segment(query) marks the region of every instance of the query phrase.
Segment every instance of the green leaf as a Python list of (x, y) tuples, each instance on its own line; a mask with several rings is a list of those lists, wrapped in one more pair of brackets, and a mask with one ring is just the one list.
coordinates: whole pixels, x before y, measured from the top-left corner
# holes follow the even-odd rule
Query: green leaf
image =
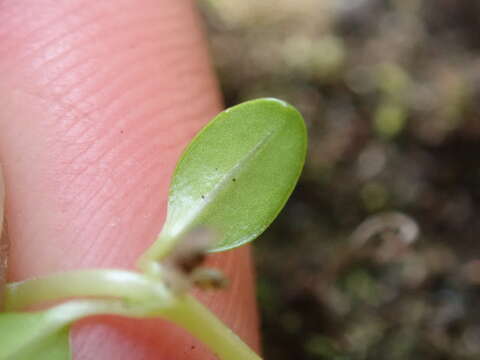
[(79, 319), (89, 316), (100, 314), (117, 314), (131, 316), (143, 315), (123, 301), (113, 300), (77, 300), (58, 305), (44, 311), (17, 313), (0, 313), (0, 360), (66, 360), (71, 359), (69, 341), (69, 328), (72, 323)]
[(193, 228), (203, 226), (216, 230), (221, 237), (211, 251), (224, 251), (241, 245), (253, 240), (267, 228), (281, 210), (294, 188), (302, 169), (306, 152), (306, 131), (303, 119), (298, 111), (286, 103), (276, 99), (268, 98), (245, 102), (224, 111), (214, 118), (194, 139), (186, 149), (177, 166), (170, 188), (167, 219), (160, 235), (156, 242), (145, 255), (143, 259), (158, 259), (170, 252), (176, 241)]
[(0, 360), (29, 360), (33, 359), (40, 360), (64, 360), (71, 359), (69, 341), (69, 330), (67, 325), (52, 315), (52, 311), (41, 311), (43, 312), (25, 313), (4, 313), (0, 314)]

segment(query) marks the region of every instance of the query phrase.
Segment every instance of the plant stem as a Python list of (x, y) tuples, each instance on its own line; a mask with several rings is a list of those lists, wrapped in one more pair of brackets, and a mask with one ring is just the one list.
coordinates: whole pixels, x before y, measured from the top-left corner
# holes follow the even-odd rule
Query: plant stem
[(109, 314), (133, 317), (141, 317), (147, 315), (141, 307), (135, 307), (129, 306), (123, 301), (109, 299), (111, 300), (74, 300), (55, 306), (47, 311), (47, 316), (50, 318), (54, 318), (56, 319), (55, 323), (59, 326), (63, 326), (85, 317), (89, 316), (105, 314)]
[(261, 358), (252, 350), (230, 329), (224, 324), (211, 312), (197, 300), (191, 296), (186, 295), (177, 303), (173, 310), (163, 314), (166, 318), (183, 327), (203, 342), (222, 360), (261, 360)]
[(161, 281), (151, 279), (138, 273), (121, 270), (100, 269), (98, 270), (83, 270), (59, 273), (44, 277), (35, 278), (20, 282), (8, 284), (5, 295), (5, 311), (12, 311), (19, 310), (29, 306), (49, 301), (57, 301), (63, 299), (75, 297), (103, 297), (120, 298), (136, 302), (149, 302), (154, 301), (160, 306), (171, 306), (175, 299), (172, 293)]
[[(197, 300), (189, 295), (177, 295), (165, 286), (161, 279), (154, 279), (137, 273), (121, 270), (114, 270), (103, 269), (66, 272), (7, 285), (5, 303), (7, 312), (16, 311), (29, 306), (49, 301), (57, 301), (68, 298), (77, 297), (95, 297), (112, 298), (109, 300), (88, 300), (68, 302), (54, 307), (50, 310), (65, 321), (74, 321), (82, 317), (97, 314), (115, 314), (132, 317), (146, 316), (153, 317), (162, 317), (181, 326), (203, 342), (223, 360), (257, 360), (262, 359), (246, 345), (243, 341)], [(128, 307), (125, 302), (121, 303), (113, 298), (120, 298), (135, 304)]]
[(161, 232), (157, 239), (145, 253), (141, 255), (137, 262), (137, 268), (141, 270), (144, 273), (154, 277), (158, 276), (160, 270), (160, 266), (159, 261), (167, 256), (173, 249), (178, 239), (166, 236), (165, 236)]

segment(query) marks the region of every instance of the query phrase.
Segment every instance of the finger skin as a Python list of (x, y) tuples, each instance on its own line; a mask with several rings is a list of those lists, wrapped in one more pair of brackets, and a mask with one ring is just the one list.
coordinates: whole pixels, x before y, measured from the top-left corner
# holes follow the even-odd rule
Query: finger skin
[[(186, 144), (201, 127), (220, 110), (220, 100), (193, 4), (187, 0), (118, 0), (114, 1), (80, 0), (60, 2), (53, 0), (0, 0), (0, 162), (4, 168), (7, 193), (6, 213), (11, 244), (9, 277), (12, 281), (63, 270), (98, 267), (133, 268), (135, 261), (154, 239), (161, 228), (165, 216), (168, 185), (175, 163)], [(83, 320), (73, 332), (74, 359), (215, 359), (213, 355), (184, 331), (159, 320), (133, 320), (110, 317)], [(252, 347), (259, 347), (249, 248), (212, 256), (209, 262), (225, 270), (233, 283), (228, 291), (212, 294), (199, 294), (200, 298)]]
[(3, 176), (2, 168), (0, 163), (0, 311), (2, 311), (4, 307), (3, 301), (6, 282), (7, 259), (8, 253), (8, 240), (4, 231), (4, 206), (5, 192)]

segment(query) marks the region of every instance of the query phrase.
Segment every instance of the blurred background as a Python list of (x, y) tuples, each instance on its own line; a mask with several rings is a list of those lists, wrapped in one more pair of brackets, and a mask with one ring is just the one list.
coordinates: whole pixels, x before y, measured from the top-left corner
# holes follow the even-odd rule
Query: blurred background
[(255, 246), (258, 277), (258, 293), (262, 319), (264, 352), (266, 359), (407, 359), (412, 360), (480, 359), (480, 51), (480, 0), (199, 0), (205, 20), (213, 58), (227, 107), (249, 99), (266, 96), (278, 97), (295, 105), (304, 115), (309, 131), (309, 153), (300, 183), (281, 215)]

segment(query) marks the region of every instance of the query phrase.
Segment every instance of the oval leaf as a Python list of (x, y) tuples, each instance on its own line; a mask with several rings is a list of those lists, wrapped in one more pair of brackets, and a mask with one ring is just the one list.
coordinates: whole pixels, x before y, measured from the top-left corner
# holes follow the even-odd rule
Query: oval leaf
[(51, 311), (42, 311), (44, 312), (24, 313), (4, 313), (0, 314), (0, 360), (8, 359), (23, 360), (39, 359), (60, 360), (67, 360), (71, 359), (69, 342), (69, 330), (68, 325), (51, 316)]
[(69, 339), (69, 329), (72, 323), (80, 319), (90, 316), (102, 314), (116, 314), (136, 317), (147, 314), (141, 307), (136, 309), (120, 300), (74, 300), (53, 307), (46, 310), (34, 312), (24, 312), (0, 313), (0, 360), (29, 360), (33, 359), (46, 360), (67, 360), (71, 359)]
[(303, 119), (297, 110), (283, 101), (269, 98), (249, 101), (226, 110), (214, 118), (194, 139), (186, 149), (177, 166), (170, 188), (167, 219), (159, 237), (143, 258), (158, 259), (170, 252), (176, 241), (193, 228), (203, 226), (216, 230), (220, 237), (211, 251), (222, 251), (237, 247), (254, 239), (268, 227), (285, 204), (297, 181), (302, 169), (306, 153), (306, 131)]

